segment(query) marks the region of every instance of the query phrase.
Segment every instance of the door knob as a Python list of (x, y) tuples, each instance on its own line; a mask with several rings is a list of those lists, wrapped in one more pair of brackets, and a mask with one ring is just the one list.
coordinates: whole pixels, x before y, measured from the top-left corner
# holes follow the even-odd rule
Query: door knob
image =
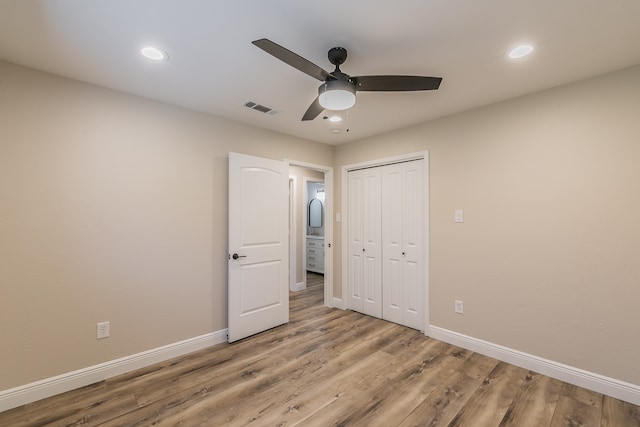
[(232, 256), (233, 259), (236, 260), (239, 258), (243, 258), (247, 256), (241, 256), (236, 253), (235, 252)]

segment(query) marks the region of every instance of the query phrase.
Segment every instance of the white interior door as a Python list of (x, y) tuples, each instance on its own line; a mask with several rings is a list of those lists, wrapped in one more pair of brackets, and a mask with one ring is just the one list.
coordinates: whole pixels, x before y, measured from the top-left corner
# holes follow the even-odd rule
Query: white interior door
[(288, 165), (283, 162), (235, 153), (229, 153), (229, 250), (228, 273), (228, 341), (232, 342), (288, 322), (289, 318), (288, 272)]

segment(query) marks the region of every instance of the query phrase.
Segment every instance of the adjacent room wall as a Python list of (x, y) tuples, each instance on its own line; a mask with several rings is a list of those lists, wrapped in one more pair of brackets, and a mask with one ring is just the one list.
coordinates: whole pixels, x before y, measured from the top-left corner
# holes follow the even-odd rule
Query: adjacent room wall
[[(233, 151), (276, 159), (289, 159), (331, 165), (333, 147), (247, 126), (219, 118), (0, 62), (0, 324), (3, 328), (0, 337), (0, 391), (226, 328), (228, 152)], [(96, 322), (111, 321), (111, 338), (96, 341)]]
[[(430, 324), (443, 328), (630, 383), (640, 384), (640, 341), (636, 338), (640, 321), (640, 228), (637, 223), (640, 216), (640, 66), (526, 96), (336, 148), (336, 172), (348, 164), (424, 150), (430, 151)], [(334, 294), (341, 295), (341, 244), (336, 244)], [(335, 193), (336, 212), (342, 211), (340, 172), (336, 173)], [(453, 223), (454, 209), (464, 209), (464, 224)], [(464, 300), (464, 315), (454, 314), (454, 299)], [(334, 242), (342, 242), (340, 223), (335, 223)]]

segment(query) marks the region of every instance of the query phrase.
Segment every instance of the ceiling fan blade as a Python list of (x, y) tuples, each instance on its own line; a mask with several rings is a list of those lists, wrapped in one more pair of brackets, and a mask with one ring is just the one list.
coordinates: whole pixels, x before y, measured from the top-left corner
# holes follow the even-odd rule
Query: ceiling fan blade
[(408, 91), (431, 90), (437, 90), (443, 78), (439, 77), (411, 76), (396, 75), (376, 75), (372, 76), (368, 76), (350, 77), (355, 82), (357, 91)]
[(306, 121), (315, 119), (316, 117), (324, 111), (324, 108), (320, 105), (318, 96), (314, 101), (307, 110), (302, 118), (302, 121)]
[(270, 40), (264, 38), (251, 42), (256, 46), (275, 57), (308, 75), (322, 81), (332, 78), (332, 75), (323, 69), (304, 58), (289, 50), (277, 44)]

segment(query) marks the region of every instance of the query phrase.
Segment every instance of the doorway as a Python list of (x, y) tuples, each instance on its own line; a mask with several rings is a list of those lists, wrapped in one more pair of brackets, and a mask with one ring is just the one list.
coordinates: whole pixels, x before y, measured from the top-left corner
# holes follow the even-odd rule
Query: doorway
[[(290, 291), (295, 292), (306, 289), (312, 280), (317, 291), (318, 279), (321, 278), (323, 284), (322, 289), (324, 305), (333, 307), (333, 249), (332, 245), (333, 231), (333, 206), (332, 199), (333, 171), (332, 167), (291, 160), (285, 160), (289, 165), (289, 176), (290, 200), (289, 213), (290, 235)], [(309, 227), (309, 203), (310, 193), (308, 185), (313, 182), (324, 183), (322, 194), (322, 227)], [(311, 233), (312, 238), (308, 242), (316, 243), (311, 240), (318, 240), (322, 237), (324, 247), (321, 263), (322, 268), (312, 269), (307, 275), (307, 259), (316, 255), (308, 252), (307, 236)], [(318, 192), (314, 190), (316, 197)]]

